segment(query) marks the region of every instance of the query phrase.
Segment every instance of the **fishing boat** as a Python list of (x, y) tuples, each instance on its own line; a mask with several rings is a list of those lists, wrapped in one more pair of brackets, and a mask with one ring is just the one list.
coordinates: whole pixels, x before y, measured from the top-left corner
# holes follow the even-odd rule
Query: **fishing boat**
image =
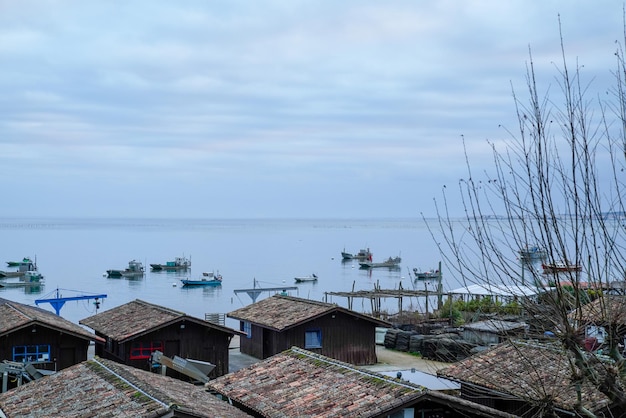
[(318, 276), (314, 273), (308, 276), (298, 276), (294, 278), (294, 279), (296, 283), (309, 282), (314, 282), (318, 280)]
[(37, 264), (29, 258), (24, 258), (24, 260), (20, 262), (14, 262), (17, 263), (13, 266), (18, 268), (17, 271), (0, 271), (0, 279), (5, 278), (9, 278), (16, 277), (21, 278), (25, 276), (29, 272), (38, 272)]
[(164, 264), (150, 264), (151, 268), (155, 271), (168, 270), (185, 270), (191, 267), (191, 260), (187, 258), (183, 257), (176, 257), (174, 261), (169, 261)]
[(8, 267), (18, 267), (25, 264), (27, 265), (29, 264), (33, 264), (33, 261), (28, 257), (24, 257), (23, 260), (19, 261), (8, 261), (6, 262)]
[(44, 276), (42, 274), (35, 270), (30, 270), (23, 273), (25, 274), (21, 277), (24, 281), (31, 282), (38, 282), (42, 280)]
[(553, 263), (543, 263), (542, 268), (544, 273), (549, 273), (570, 272), (578, 272), (582, 271), (582, 266), (577, 264), (570, 264), (566, 262), (557, 262)]
[(373, 261), (360, 262), (360, 267), (365, 269), (385, 267), (390, 268), (398, 268), (401, 261), (401, 257), (397, 256), (398, 257), (390, 257), (383, 262), (371, 262)]
[(0, 279), (5, 278), (9, 278), (20, 277), (24, 276), (25, 272), (26, 271), (0, 271)]
[(349, 260), (353, 259), (367, 261), (372, 261), (372, 254), (369, 248), (364, 249), (360, 249), (356, 255), (346, 252), (344, 247), (344, 249), (341, 254), (342, 254), (342, 259), (345, 260)]
[(438, 280), (440, 276), (440, 274), (439, 270), (436, 270), (432, 269), (429, 271), (422, 271), (417, 268), (413, 268), (413, 273), (415, 280)]
[(528, 246), (518, 251), (520, 260), (525, 261), (529, 261), (542, 260), (547, 257), (547, 253), (546, 249), (538, 246)]
[(130, 260), (127, 268), (123, 270), (111, 269), (106, 271), (109, 278), (128, 277), (138, 277), (144, 275), (144, 268), (142, 263), (135, 260)]
[(222, 277), (219, 273), (215, 274), (212, 272), (204, 272), (200, 279), (180, 279), (184, 286), (213, 286), (222, 284)]

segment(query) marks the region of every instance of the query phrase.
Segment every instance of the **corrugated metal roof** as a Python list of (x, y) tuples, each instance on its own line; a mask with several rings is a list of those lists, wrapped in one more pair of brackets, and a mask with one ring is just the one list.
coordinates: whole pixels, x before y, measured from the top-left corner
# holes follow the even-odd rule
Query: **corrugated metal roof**
[(480, 321), (478, 322), (468, 323), (463, 326), (466, 329), (496, 333), (505, 333), (514, 330), (527, 328), (529, 326), (523, 322), (516, 322), (500, 320), (491, 319), (489, 320)]
[(539, 292), (535, 287), (516, 285), (507, 286), (503, 285), (495, 285), (488, 283), (484, 283), (482, 284), (475, 284), (455, 289), (447, 292), (451, 294), (469, 295), (488, 296), (492, 295), (495, 296), (506, 296), (510, 297), (519, 296), (533, 296), (538, 294)]

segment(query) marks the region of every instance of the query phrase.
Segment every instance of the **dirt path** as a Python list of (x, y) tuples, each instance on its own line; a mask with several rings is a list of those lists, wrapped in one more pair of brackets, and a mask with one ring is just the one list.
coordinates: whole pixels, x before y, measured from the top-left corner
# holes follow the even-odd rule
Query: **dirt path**
[(364, 366), (363, 368), (377, 372), (386, 371), (408, 370), (415, 368), (416, 370), (435, 375), (437, 370), (447, 366), (450, 364), (425, 359), (405, 352), (387, 349), (383, 346), (377, 344), (376, 348), (376, 352), (378, 360), (377, 364), (369, 366)]

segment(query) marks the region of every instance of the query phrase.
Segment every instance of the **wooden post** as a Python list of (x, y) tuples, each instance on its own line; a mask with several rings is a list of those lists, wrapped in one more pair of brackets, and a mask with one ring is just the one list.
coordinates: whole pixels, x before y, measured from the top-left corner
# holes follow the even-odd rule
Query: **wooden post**
[(442, 296), (443, 296), (442, 279), (441, 260), (439, 263), (438, 286), (437, 284), (438, 302), (438, 309), (441, 309), (443, 305), (443, 301)]

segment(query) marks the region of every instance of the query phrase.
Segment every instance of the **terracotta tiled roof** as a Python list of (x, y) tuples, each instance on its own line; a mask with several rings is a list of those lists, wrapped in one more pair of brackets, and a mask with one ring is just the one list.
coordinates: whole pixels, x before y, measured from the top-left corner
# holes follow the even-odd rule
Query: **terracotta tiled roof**
[(80, 326), (69, 321), (53, 313), (37, 307), (30, 306), (0, 298), (0, 328), (0, 335), (8, 334), (21, 328), (35, 324), (41, 324), (50, 328), (59, 330), (72, 335), (89, 340), (101, 340), (101, 338), (96, 336)]
[(264, 417), (365, 417), (377, 416), (418, 398), (425, 389), (418, 385), (388, 377), (294, 347), (260, 362), (209, 382), (206, 386), (257, 412)]
[(166, 415), (174, 408), (197, 417), (212, 417), (237, 418), (250, 416), (209, 393), (204, 388), (176, 379), (123, 365), (107, 360), (96, 358), (89, 361), (80, 363), (57, 373), (31, 382), (0, 395), (0, 408), (8, 418), (29, 416), (64, 417), (155, 417)]
[(293, 327), (310, 320), (332, 312), (338, 311), (362, 318), (372, 322), (379, 326), (388, 327), (392, 326), (390, 323), (337, 306), (337, 305), (288, 296), (279, 295), (275, 295), (229, 313), (226, 316), (236, 319), (250, 322), (273, 330), (280, 331)]
[(597, 299), (581, 307), (581, 309), (572, 311), (569, 316), (570, 319), (579, 321), (585, 324), (592, 323), (598, 325), (606, 324), (621, 325), (626, 325), (626, 297), (613, 295), (603, 295), (603, 297)]
[[(571, 360), (566, 350), (553, 346), (542, 346), (535, 344), (510, 341), (456, 363), (448, 367), (438, 370), (437, 374), (442, 377), (487, 388), (500, 394), (505, 393), (532, 403), (542, 400), (550, 400), (557, 407), (571, 411), (577, 401), (576, 385), (572, 382)], [(607, 405), (608, 401), (606, 397), (590, 384), (584, 383), (581, 388), (582, 394), (582, 405), (593, 412)]]
[(116, 307), (93, 316), (80, 320), (79, 323), (89, 327), (100, 333), (118, 341), (122, 341), (177, 321), (183, 319), (187, 321), (197, 322), (212, 328), (218, 329), (233, 335), (240, 332), (200, 319), (188, 316), (184, 313), (160, 306), (156, 305), (140, 300), (135, 300)]

